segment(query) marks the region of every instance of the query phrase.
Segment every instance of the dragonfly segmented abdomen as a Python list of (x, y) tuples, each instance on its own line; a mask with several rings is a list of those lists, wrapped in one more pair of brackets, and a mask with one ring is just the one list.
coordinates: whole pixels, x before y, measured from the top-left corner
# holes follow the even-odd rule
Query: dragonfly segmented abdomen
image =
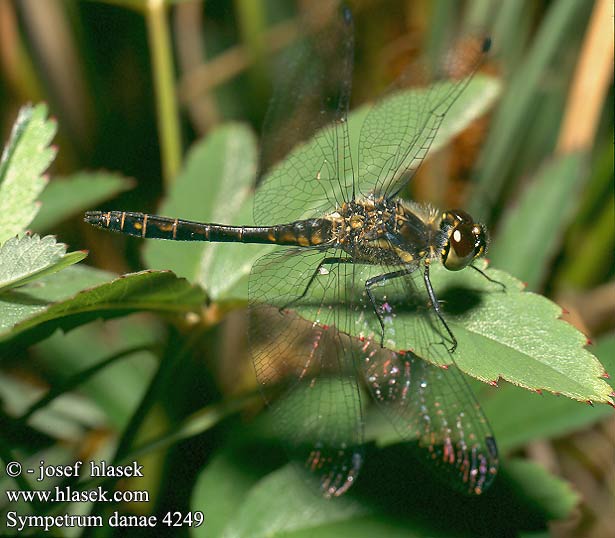
[(272, 226), (235, 226), (204, 223), (133, 212), (111, 211), (107, 212), (97, 211), (86, 212), (85, 221), (100, 228), (137, 237), (183, 241), (233, 242), (283, 245), (307, 247), (319, 246), (332, 240), (332, 222), (327, 219), (310, 219)]

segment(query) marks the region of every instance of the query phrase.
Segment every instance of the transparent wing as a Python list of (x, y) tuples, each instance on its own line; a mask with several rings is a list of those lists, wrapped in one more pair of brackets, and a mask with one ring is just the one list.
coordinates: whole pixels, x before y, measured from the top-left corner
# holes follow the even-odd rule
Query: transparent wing
[(479, 494), (489, 487), (497, 472), (498, 458), (495, 439), (487, 421), (469, 386), (455, 366), (445, 369), (429, 363), (411, 352), (399, 353), (383, 348), (371, 341), (361, 356), (366, 381), (374, 398), (402, 438), (411, 441), (416, 440), (421, 453), (431, 465), (437, 467), (441, 478), (458, 490), (471, 494)]
[[(430, 465), (438, 467), (438, 474), (456, 489), (471, 494), (479, 494), (489, 486), (497, 473), (498, 459), (496, 444), (489, 425), (469, 386), (454, 363), (454, 354), (449, 351), (451, 344), (450, 338), (431, 306), (422, 278), (423, 263), (416, 265), (410, 275), (384, 280), (373, 292), (376, 306), (364, 297), (358, 302), (365, 314), (364, 332), (358, 335), (360, 343), (355, 348), (355, 357), (370, 392), (402, 439), (418, 441), (419, 451)], [(376, 272), (387, 274), (400, 269), (396, 267), (379, 266), (356, 270), (363, 275), (357, 281), (364, 281)], [(380, 346), (382, 332), (376, 317), (376, 310), (381, 314), (384, 325), (384, 347)]]
[[(357, 192), (366, 195), (373, 192), (377, 196), (391, 197), (396, 195), (411, 179), (425, 158), (443, 120), (451, 106), (463, 91), (489, 50), (490, 39), (482, 37), (463, 38), (442, 60), (431, 66), (425, 61), (418, 61), (410, 65), (394, 85), (379, 100), (370, 111), (363, 125), (359, 138)], [(414, 91), (407, 91), (411, 86)]]
[[(360, 395), (353, 364), (349, 338), (338, 331), (340, 305), (344, 305), (343, 287), (338, 286), (348, 266), (336, 264), (330, 267), (329, 278), (315, 279), (305, 295), (301, 296), (324, 257), (337, 255), (318, 251), (292, 250), (285, 249), (265, 256), (255, 264), (250, 277), (250, 341), (258, 381), (271, 411), (275, 427), (291, 455), (316, 477), (325, 496), (339, 496), (352, 485), (358, 474), (362, 461), (363, 428)], [(301, 317), (296, 312), (303, 309), (310, 311), (311, 316)], [(317, 322), (308, 321), (312, 316)]]
[[(351, 14), (347, 9), (335, 10), (327, 22), (306, 23), (308, 36), (291, 51), (281, 78), (277, 83), (264, 124), (262, 141), (259, 177), (261, 181), (255, 197), (254, 217), (256, 224), (269, 225), (319, 215), (334, 208), (349, 197), (352, 187), (352, 167), (346, 121), (350, 95), (353, 64), (353, 28)], [(319, 13), (323, 10), (312, 10)]]

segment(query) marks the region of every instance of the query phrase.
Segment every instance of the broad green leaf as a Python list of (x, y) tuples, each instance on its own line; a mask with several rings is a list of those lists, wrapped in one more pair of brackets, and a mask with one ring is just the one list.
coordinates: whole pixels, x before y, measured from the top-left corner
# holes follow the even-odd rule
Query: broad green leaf
[(456, 533), (450, 530), (446, 531), (441, 531), (434, 526), (429, 528), (415, 522), (400, 521), (380, 515), (368, 515), (354, 518), (346, 521), (328, 523), (314, 529), (310, 527), (300, 529), (290, 532), (283, 532), (280, 536), (284, 538), (314, 538), (316, 530), (318, 538), (336, 538), (342, 536), (351, 536), (357, 538), (371, 538), (375, 536), (385, 536), (389, 538), (450, 538), (454, 536), (463, 536), (463, 533)]
[[(236, 486), (226, 488), (229, 496), (224, 498), (218, 493), (214, 494), (220, 499), (217, 504), (222, 505), (232, 499), (236, 502), (242, 500), (239, 510), (235, 509), (224, 530), (219, 536), (226, 537), (272, 537), (303, 529), (311, 529), (315, 531), (325, 524), (352, 519), (371, 513), (372, 509), (349, 496), (342, 497), (332, 502), (321, 497), (309, 488), (292, 466), (287, 465), (270, 473), (253, 485), (247, 493), (240, 491), (253, 481), (248, 477), (238, 475)], [(203, 507), (207, 506), (206, 498), (212, 496), (212, 476), (207, 473), (200, 485), (203, 497)], [(227, 483), (236, 472), (237, 468), (227, 467), (215, 469), (216, 473), (224, 473), (216, 483), (218, 490), (221, 480)], [(230, 506), (221, 514), (228, 518)], [(280, 495), (284, 491), (283, 503)]]
[[(605, 369), (590, 352), (584, 349), (586, 338), (571, 325), (560, 319), (561, 308), (544, 297), (524, 291), (520, 282), (502, 271), (488, 270), (489, 277), (505, 286), (505, 290), (470, 268), (456, 272), (448, 271), (440, 264), (431, 263), (431, 280), (445, 319), (459, 345), (453, 354), (449, 352), (450, 343), (441, 323), (432, 312), (420, 269), (406, 278), (403, 287), (398, 279), (392, 279), (372, 289), (377, 304), (386, 305), (389, 310), (384, 319), (384, 346), (396, 350), (409, 350), (427, 361), (444, 366), (454, 362), (461, 370), (482, 381), (494, 383), (500, 378), (527, 389), (552, 391), (581, 401), (612, 403), (611, 388), (602, 378)], [(353, 272), (334, 266), (326, 273), (316, 275), (318, 280), (311, 286), (309, 298), (290, 307), (303, 318), (322, 327), (333, 326), (354, 337), (379, 345), (382, 332), (371, 302), (367, 300), (362, 283), (383, 272), (382, 267), (356, 264)], [(276, 283), (276, 308), (286, 308), (289, 298), (297, 297), (296, 287), (308, 281), (320, 260), (318, 256), (301, 264), (298, 256), (287, 256), (268, 267), (264, 278)], [(338, 300), (337, 290), (341, 287), (347, 291), (345, 301), (352, 301), (353, 309)]]
[(181, 314), (199, 309), (204, 299), (203, 291), (170, 272), (158, 272), (148, 271), (130, 274), (110, 280), (110, 274), (83, 267), (76, 266), (37, 281), (35, 286), (26, 286), (18, 290), (10, 290), (0, 295), (0, 343), (18, 337), (27, 339), (29, 345), (47, 336), (59, 327), (65, 330), (84, 324), (97, 318), (108, 318), (120, 316), (132, 312), (144, 310)]
[(548, 472), (545, 468), (535, 462), (520, 460), (508, 461), (505, 468), (508, 481), (512, 482), (514, 487), (522, 490), (526, 501), (538, 507), (547, 520), (553, 520), (564, 519), (569, 516), (571, 511), (580, 499), (579, 494), (575, 492), (570, 484)]
[[(162, 215), (207, 222), (234, 223), (240, 208), (249, 196), (253, 184), (256, 166), (256, 142), (253, 134), (247, 127), (237, 124), (229, 124), (215, 130), (205, 139), (194, 146), (189, 152), (184, 169), (173, 185), (172, 190), (158, 212)], [(204, 284), (207, 290), (208, 278), (199, 278), (202, 272), (209, 274), (209, 267), (216, 256), (217, 245), (204, 243), (185, 243), (165, 241), (148, 241), (144, 248), (144, 256), (147, 267), (159, 269), (171, 269), (177, 274)], [(224, 272), (224, 278), (232, 278), (232, 273)]]
[(496, 240), (488, 253), (493, 264), (504, 269), (527, 283), (529, 289), (536, 289), (540, 284), (557, 249), (561, 242), (563, 234), (573, 215), (577, 200), (583, 174), (584, 154), (571, 154), (558, 157), (544, 167), (523, 194), (519, 202), (506, 214)]
[[(615, 415), (615, 411), (607, 406), (589, 406), (547, 393), (541, 394), (531, 393), (508, 384), (505, 384), (497, 389), (489, 391), (488, 395), (481, 399), (482, 406), (492, 425), (500, 450), (507, 451), (519, 448), (531, 441), (547, 439), (563, 436)], [(599, 340), (592, 350), (605, 367), (607, 372), (615, 373), (615, 335)]]
[(26, 235), (21, 237), (13, 237), (0, 246), (0, 293), (6, 290), (27, 284), (44, 276), (52, 274), (61, 270), (84, 259), (88, 255), (84, 252), (73, 252), (66, 255), (66, 245), (57, 242), (53, 236), (42, 237)]
[[(202, 264), (202, 271), (199, 280), (206, 288), (212, 299), (219, 301), (245, 301), (247, 297), (247, 280), (254, 262), (263, 255), (271, 251), (272, 247), (268, 245), (240, 245), (227, 243), (216, 245), (213, 260)], [(431, 147), (431, 154), (446, 145), (450, 140), (486, 111), (499, 93), (499, 81), (490, 77), (477, 75), (470, 82), (465, 90), (448, 112)], [(357, 164), (358, 154), (358, 143), (362, 125), (371, 107), (363, 106), (349, 114), (348, 122), (350, 145), (353, 162)], [(290, 159), (303, 160), (302, 154), (308, 156), (320, 151), (317, 140), (313, 139), (292, 149), (286, 160), (276, 165), (276, 169), (284, 169)], [(236, 213), (237, 217), (230, 221), (231, 224), (252, 224), (252, 199), (246, 199), (242, 208)], [(296, 208), (297, 218), (314, 216), (309, 207), (303, 205)], [(400, 100), (400, 93), (386, 99)], [(407, 90), (403, 95), (421, 90)], [(276, 221), (269, 224), (281, 224)], [(386, 137), (381, 143), (386, 144)], [(306, 177), (311, 173), (306, 170)]]
[[(30, 321), (46, 313), (49, 308), (56, 304), (61, 304), (79, 292), (87, 288), (95, 287), (112, 280), (116, 275), (84, 266), (74, 266), (63, 271), (42, 279), (33, 286), (27, 286), (19, 290), (10, 290), (0, 295), (0, 342), (9, 340), (19, 333), (16, 327), (19, 323)], [(27, 344), (33, 344), (35, 340), (31, 340)], [(48, 333), (54, 332), (52, 328)]]
[(225, 528), (233, 519), (249, 490), (261, 478), (259, 473), (250, 472), (249, 468), (241, 467), (228, 451), (220, 451), (201, 472), (196, 483), (191, 500), (191, 506), (193, 510), (207, 511), (207, 525), (192, 530), (192, 535), (199, 537), (222, 537)]
[[(469, 378), (469, 384), (477, 396), (479, 402), (493, 429), (499, 452), (505, 453), (521, 448), (531, 441), (552, 439), (572, 433), (615, 415), (615, 411), (607, 405), (594, 406), (545, 392), (539, 393), (531, 392), (508, 383), (502, 383), (496, 387), (487, 386)], [(386, 446), (401, 442), (400, 436), (393, 427), (374, 406), (370, 406), (365, 415), (365, 440), (373, 441), (379, 446)], [(598, 340), (591, 349), (608, 372), (615, 372), (615, 334)], [(607, 381), (613, 389), (612, 378)]]
[(32, 223), (31, 228), (37, 231), (48, 230), (63, 220), (95, 205), (131, 187), (133, 181), (120, 175), (107, 172), (80, 172), (64, 178), (55, 177), (49, 183), (39, 198), (41, 205), (40, 211)]
[(0, 163), (0, 244), (21, 232), (31, 223), (38, 211), (37, 198), (47, 183), (47, 179), (42, 175), (53, 159), (56, 150), (48, 146), (56, 131), (56, 122), (47, 119), (47, 109), (45, 105), (40, 104), (35, 107), (28, 106), (21, 109), (8, 142), (4, 149)]
[[(342, 521), (369, 514), (372, 509), (347, 495), (332, 502), (318, 496), (306, 486), (299, 473), (291, 465), (286, 465), (268, 475), (251, 489), (240, 509), (222, 536), (243, 536), (266, 537), (308, 528), (315, 529), (325, 524)], [(284, 491), (284, 503), (280, 503), (279, 494)]]

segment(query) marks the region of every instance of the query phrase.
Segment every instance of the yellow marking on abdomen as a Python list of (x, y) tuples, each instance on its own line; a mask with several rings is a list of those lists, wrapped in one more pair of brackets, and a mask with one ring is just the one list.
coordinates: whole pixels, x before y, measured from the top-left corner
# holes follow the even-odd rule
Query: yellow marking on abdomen
[(289, 243), (293, 244), (297, 242), (297, 240), (294, 234), (290, 231), (284, 231), (284, 233), (280, 235), (278, 239), (282, 243)]
[(310, 239), (310, 243), (313, 245), (319, 245), (323, 243), (322, 232), (321, 230), (318, 230), (311, 235)]

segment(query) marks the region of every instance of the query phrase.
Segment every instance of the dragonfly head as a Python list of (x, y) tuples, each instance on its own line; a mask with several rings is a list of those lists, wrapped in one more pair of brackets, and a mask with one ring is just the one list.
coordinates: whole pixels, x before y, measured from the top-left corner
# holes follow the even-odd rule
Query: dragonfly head
[(446, 211), (443, 215), (440, 227), (446, 237), (442, 252), (442, 262), (447, 269), (455, 271), (465, 268), (474, 260), (484, 255), (487, 249), (488, 238), (486, 228), (481, 224), (475, 223), (469, 214), (461, 210), (457, 209)]

